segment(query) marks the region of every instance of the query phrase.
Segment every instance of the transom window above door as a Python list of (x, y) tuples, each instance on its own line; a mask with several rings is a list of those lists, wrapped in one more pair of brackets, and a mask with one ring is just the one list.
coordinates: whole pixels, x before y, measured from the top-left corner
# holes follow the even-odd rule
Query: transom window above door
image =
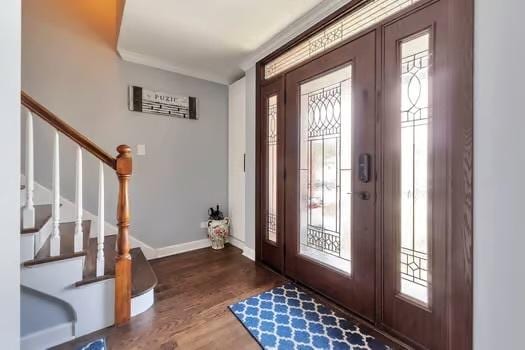
[(360, 8), (341, 18), (331, 25), (298, 44), (281, 55), (264, 65), (264, 78), (269, 79), (308, 59), (353, 36), (377, 24), (388, 17), (421, 0), (372, 0)]

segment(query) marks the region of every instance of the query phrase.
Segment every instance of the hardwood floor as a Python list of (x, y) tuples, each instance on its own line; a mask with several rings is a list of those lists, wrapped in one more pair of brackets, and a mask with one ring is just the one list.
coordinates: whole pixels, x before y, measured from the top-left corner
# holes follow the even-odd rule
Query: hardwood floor
[(287, 279), (256, 264), (242, 255), (240, 250), (228, 245), (223, 251), (217, 251), (207, 248), (153, 261), (152, 266), (158, 278), (158, 284), (155, 290), (156, 304), (148, 311), (132, 319), (128, 325), (121, 327), (111, 327), (54, 348), (54, 350), (69, 350), (101, 337), (106, 337), (110, 350), (131, 349), (163, 350), (182, 349), (186, 350), (209, 349), (247, 350), (260, 348), (246, 330), (227, 308), (231, 304), (282, 284)]
[(74, 349), (78, 346), (102, 336), (106, 337), (110, 350), (128, 349), (166, 350), (181, 349), (259, 349), (258, 345), (227, 308), (230, 304), (272, 288), (285, 282), (284, 278), (264, 268), (256, 266), (252, 261), (242, 256), (240, 250), (229, 245), (223, 251), (214, 251), (210, 249), (203, 249), (153, 261), (152, 266), (158, 278), (158, 284), (155, 290), (156, 304), (148, 311), (132, 319), (128, 325), (119, 328), (111, 327), (60, 346), (54, 349)]

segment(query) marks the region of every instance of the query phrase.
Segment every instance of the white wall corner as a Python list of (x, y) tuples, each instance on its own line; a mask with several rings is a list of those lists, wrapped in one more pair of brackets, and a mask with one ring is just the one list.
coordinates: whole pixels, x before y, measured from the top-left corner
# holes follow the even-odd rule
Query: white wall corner
[(243, 256), (244, 256), (249, 259), (253, 261), (255, 261), (255, 250), (246, 246), (243, 250)]
[(298, 19), (293, 22), (262, 45), (246, 59), (241, 63), (240, 68), (246, 72), (260, 60), (287, 43), (331, 14), (344, 5), (350, 2), (352, 0), (325, 0), (320, 3)]
[(152, 259), (157, 258), (157, 250), (154, 248), (145, 243), (138, 239), (132, 236), (130, 236), (130, 243), (132, 248), (141, 248), (141, 249), (145, 256), (148, 260)]
[(229, 243), (234, 246), (242, 250), (242, 255), (253, 261), (255, 261), (255, 251), (247, 246), (244, 241), (242, 241), (234, 237), (230, 236), (229, 239)]

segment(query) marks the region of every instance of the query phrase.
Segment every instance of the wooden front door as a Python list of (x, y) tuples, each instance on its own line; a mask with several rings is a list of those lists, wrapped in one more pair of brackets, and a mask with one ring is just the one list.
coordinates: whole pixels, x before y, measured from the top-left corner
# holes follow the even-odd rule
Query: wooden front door
[[(472, 347), (472, 24), (472, 0), (433, 0), (403, 1), (372, 0), (359, 1), (301, 37), (258, 63), (257, 73), (259, 90), (258, 125), (258, 232), (257, 259), (331, 299), (418, 349), (467, 349)], [(378, 15), (382, 11), (389, 12), (372, 27), (359, 21), (365, 13)], [(392, 12), (384, 4), (404, 7)]]
[(372, 32), (322, 56), (288, 73), (286, 77), (286, 98), (285, 223), (285, 274), (311, 287), (364, 317), (373, 320), (375, 308), (375, 232), (374, 220), (375, 180), (374, 174), (375, 140), (375, 34)]

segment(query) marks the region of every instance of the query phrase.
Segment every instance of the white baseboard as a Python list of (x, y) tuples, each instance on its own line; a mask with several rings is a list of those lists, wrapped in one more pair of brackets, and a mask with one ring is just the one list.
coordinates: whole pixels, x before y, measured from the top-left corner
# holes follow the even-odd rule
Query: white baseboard
[(21, 337), (20, 342), (20, 350), (37, 350), (46, 349), (53, 346), (58, 345), (71, 340), (74, 339), (73, 326), (71, 322), (61, 324), (33, 333)]
[(243, 256), (244, 256), (253, 261), (255, 261), (255, 250), (251, 248), (247, 247), (246, 246), (244, 250), (243, 248)]
[(247, 246), (246, 246), (245, 242), (238, 239), (232, 236), (230, 237), (229, 238), (229, 243), (243, 251), (243, 256), (244, 256), (253, 261), (255, 261), (255, 251)]
[(157, 258), (157, 249), (154, 248), (145, 243), (138, 239), (132, 236), (130, 236), (130, 243), (132, 248), (141, 248), (141, 249), (145, 256), (148, 260), (152, 259)]
[(208, 247), (211, 246), (209, 239), (203, 239), (199, 240), (169, 246), (156, 249), (156, 258), (159, 258), (177, 254)]
[[(131, 239), (132, 246), (141, 248), (148, 260), (152, 259), (166, 257), (212, 246), (208, 239), (204, 239), (158, 248), (154, 248), (135, 238)], [(244, 256), (253, 261), (255, 261), (255, 251), (247, 246), (244, 242), (234, 237), (229, 237), (229, 243), (242, 250)]]

